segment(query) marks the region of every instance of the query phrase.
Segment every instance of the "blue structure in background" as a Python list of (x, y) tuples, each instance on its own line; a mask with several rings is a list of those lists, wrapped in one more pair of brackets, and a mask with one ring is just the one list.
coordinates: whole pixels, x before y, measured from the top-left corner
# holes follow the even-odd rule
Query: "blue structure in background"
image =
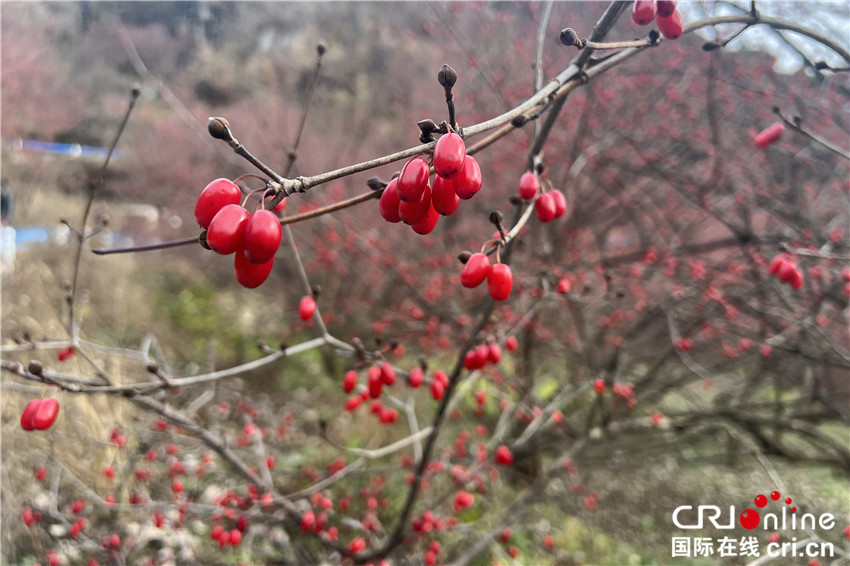
[[(105, 147), (88, 146), (79, 144), (69, 144), (31, 140), (15, 139), (12, 143), (14, 148), (19, 149), (52, 153), (76, 157), (105, 158), (108, 154), (109, 149)], [(120, 159), (122, 156), (121, 151), (117, 150), (112, 154), (112, 159)]]

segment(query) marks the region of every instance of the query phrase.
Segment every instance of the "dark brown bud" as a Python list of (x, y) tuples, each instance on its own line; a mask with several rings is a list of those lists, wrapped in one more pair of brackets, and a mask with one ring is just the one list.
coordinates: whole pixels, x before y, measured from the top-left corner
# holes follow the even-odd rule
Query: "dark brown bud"
[(229, 123), (224, 117), (210, 117), (208, 120), (208, 130), (211, 136), (217, 139), (229, 142), (234, 138), (229, 127)]
[(36, 360), (30, 360), (28, 367), (28, 372), (36, 376), (42, 377), (43, 373), (43, 366), (41, 362)]
[(146, 365), (146, 369), (149, 373), (156, 374), (159, 372), (159, 367), (157, 363), (153, 361), (151, 361)]
[(381, 190), (388, 185), (378, 177), (376, 176), (367, 180), (367, 184), (371, 190), (376, 191)]
[(455, 85), (457, 78), (457, 73), (453, 68), (446, 64), (444, 64), (438, 73), (438, 81), (440, 85), (447, 89), (451, 89)]
[(211, 250), (211, 248), (208, 243), (207, 240), (207, 230), (203, 230), (200, 234), (198, 239), (201, 246), (207, 250)]
[(501, 223), (503, 219), (503, 214), (499, 211), (494, 211), (490, 213), (489, 218), (490, 222), (497, 226), (497, 227), (501, 226)]
[(459, 261), (463, 264), (466, 264), (472, 254), (467, 251), (465, 251), (460, 253), (457, 257)]
[(653, 29), (648, 33), (648, 38), (651, 44), (655, 45), (660, 37), (660, 34), (658, 30), (654, 29)]
[(702, 50), (708, 52), (718, 49), (722, 46), (721, 45), (717, 43), (713, 42), (707, 42), (702, 45)]
[(821, 70), (830, 69), (830, 67), (826, 62), (821, 60), (814, 63), (814, 68), (817, 70)]
[(512, 195), (509, 199), (509, 201), (512, 205), (517, 206), (521, 205), (523, 203), (522, 199), (518, 196), (516, 195)]
[(430, 119), (425, 119), (418, 122), (418, 126), (423, 133), (427, 134), (431, 134), (440, 131), (440, 127), (434, 121)]
[(324, 39), (320, 39), (316, 46), (317, 52), (320, 57), (322, 56), (326, 53), (328, 48), (328, 44)]
[(580, 39), (577, 33), (571, 28), (566, 28), (560, 31), (560, 40), (563, 45), (568, 46), (575, 46), (580, 44)]
[(511, 125), (516, 128), (522, 127), (523, 126), (528, 122), (528, 118), (524, 115), (520, 115), (515, 117), (511, 120)]
[(316, 285), (311, 288), (311, 293), (314, 299), (318, 299), (320, 296), (322, 291), (321, 286), (317, 285)]
[(138, 98), (141, 92), (141, 88), (140, 85), (136, 84), (132, 87), (131, 92), (131, 97), (134, 99)]

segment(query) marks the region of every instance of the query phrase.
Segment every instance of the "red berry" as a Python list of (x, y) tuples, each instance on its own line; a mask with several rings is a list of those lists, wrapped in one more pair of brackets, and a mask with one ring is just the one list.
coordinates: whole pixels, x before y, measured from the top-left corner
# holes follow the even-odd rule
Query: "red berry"
[(228, 204), (217, 213), (210, 223), (207, 232), (207, 243), (213, 251), (223, 255), (229, 255), (241, 248), (243, 235), (249, 216), (247, 210), (237, 204)]
[(368, 384), (369, 394), (371, 398), (376, 399), (380, 397), (382, 392), (383, 384), (382, 374), (380, 369), (374, 366), (369, 368), (368, 374)]
[(209, 183), (203, 190), (196, 203), (194, 214), (197, 222), (204, 228), (208, 228), (215, 215), (225, 206), (231, 204), (239, 204), (242, 194), (238, 186), (229, 179), (220, 178)]
[[(411, 224), (412, 230), (418, 234), (422, 235), (426, 235), (433, 231), (438, 221), (440, 216), (433, 206), (433, 201), (431, 201), (424, 217), (418, 222)], [(430, 193), (430, 188), (426, 192)]]
[(353, 391), (357, 383), (357, 374), (354, 370), (350, 370), (346, 372), (343, 381), (343, 389), (347, 394)]
[(559, 218), (565, 214), (567, 205), (566, 199), (564, 195), (560, 190), (555, 189), (549, 192), (554, 203), (555, 207), (555, 213), (554, 218)]
[(184, 489), (184, 487), (182, 481), (178, 479), (174, 479), (172, 483), (172, 490), (176, 493), (182, 493)]
[(390, 386), (394, 384), (396, 380), (396, 376), (395, 371), (392, 365), (388, 362), (382, 362), (380, 366), (381, 377), (384, 384)]
[(446, 215), (450, 215), (454, 213), (459, 206), (460, 200), (456, 192), (452, 181), (436, 175), (433, 183), (432, 192), (432, 204), (434, 208), (439, 214)]
[(359, 395), (348, 398), (346, 402), (346, 410), (352, 411), (359, 407), (362, 403), (363, 399)]
[(415, 200), (401, 201), (399, 205), (398, 213), (401, 220), (410, 225), (416, 224), (425, 218), (431, 208), (431, 190), (426, 184)]
[(299, 316), (302, 320), (307, 321), (313, 318), (316, 310), (316, 301), (312, 296), (308, 295), (301, 298), (299, 305)]
[(797, 268), (795, 266), (789, 278), (788, 283), (792, 288), (796, 290), (801, 288), (803, 283), (803, 279), (801, 271)]
[(509, 296), (512, 289), (512, 273), (510, 267), (505, 264), (500, 263), (492, 266), (487, 276), (488, 286), (488, 290), (492, 298), (498, 301), (505, 301)]
[(656, 13), (656, 0), (635, 0), (633, 5), (632, 18), (635, 23), (642, 26), (651, 23), (655, 17)]
[(606, 387), (605, 381), (600, 378), (598, 378), (594, 380), (594, 389), (595, 389), (597, 393), (602, 394), (604, 391)]
[(58, 361), (63, 362), (76, 353), (74, 346), (67, 346), (59, 351), (57, 355)]
[(657, 14), (660, 17), (668, 17), (672, 15), (676, 8), (677, 2), (676, 0), (657, 0), (656, 4)]
[(570, 292), (571, 286), (571, 281), (566, 277), (562, 277), (559, 281), (556, 287), (556, 291), (560, 294), (565, 294)]
[(788, 261), (785, 256), (781, 254), (774, 257), (769, 266), (769, 273), (774, 274), (778, 273), (782, 265)]
[(457, 133), (451, 132), (440, 137), (434, 147), (433, 162), (435, 172), (441, 177), (448, 179), (460, 171), (464, 163), (466, 155), (465, 145), (463, 140)]
[(422, 191), (427, 187), (430, 174), (430, 168), (426, 160), (421, 157), (415, 157), (406, 163), (402, 168), (399, 176), (397, 179), (397, 193), (401, 201), (416, 201), (420, 199)]
[(455, 501), (455, 507), (455, 511), (468, 507), (474, 503), (474, 497), (470, 492), (461, 491), (456, 494)]
[(47, 475), (47, 471), (45, 467), (41, 466), (37, 468), (35, 473), (35, 477), (37, 481), (43, 481), (46, 477)]
[(379, 210), (382, 217), (387, 221), (393, 223), (397, 223), (401, 221), (399, 214), (399, 208), (400, 200), (397, 191), (397, 179), (393, 179), (388, 184), (381, 196), (379, 206)]
[(361, 538), (356, 538), (350, 542), (349, 547), (349, 552), (353, 554), (361, 551), (366, 548), (366, 543), (365, 539)]
[(778, 140), (784, 131), (784, 124), (781, 122), (776, 122), (764, 130), (757, 134), (754, 141), (757, 148), (765, 148)]
[(34, 399), (29, 402), (22, 413), (20, 422), (23, 429), (27, 431), (31, 431), (35, 429), (32, 421), (35, 414), (42, 401), (41, 399)]
[(524, 173), (520, 178), (519, 187), (519, 196), (525, 200), (530, 200), (535, 197), (539, 190), (539, 181), (536, 175), (529, 171)]
[(500, 465), (509, 466), (513, 463), (514, 457), (509, 448), (504, 445), (502, 445), (497, 448), (495, 458), (495, 462)]
[(422, 369), (417, 367), (410, 371), (408, 379), (408, 384), (414, 388), (418, 388), (423, 383), (424, 379), (424, 373)]
[(32, 417), (32, 426), (37, 429), (44, 430), (52, 426), (56, 419), (59, 411), (59, 404), (57, 400), (52, 398), (48, 398), (42, 400)]
[(664, 17), (658, 16), (657, 21), (658, 29), (666, 39), (673, 40), (677, 39), (683, 34), (683, 21), (680, 13), (676, 9), (669, 17)]
[(516, 350), (518, 346), (518, 342), (516, 337), (515, 336), (511, 336), (506, 339), (505, 344), (506, 348), (510, 351), (514, 351)]
[(791, 261), (786, 261), (780, 265), (778, 270), (777, 275), (781, 282), (790, 284), (792, 280), (795, 276), (796, 266)]
[(237, 546), (241, 544), (242, 540), (242, 533), (237, 529), (232, 529), (230, 532), (230, 536), (229, 541), (232, 546)]
[(446, 388), (449, 384), (449, 380), (448, 376), (445, 371), (441, 370), (436, 370), (434, 374), (434, 379), (440, 382)]
[(488, 256), (482, 252), (478, 252), (471, 255), (465, 264), (461, 274), (461, 282), (464, 287), (473, 288), (481, 284), (487, 277), (490, 267), (490, 261)]
[(257, 264), (250, 261), (244, 254), (242, 250), (238, 250), (235, 256), (234, 267), (234, 271), (237, 282), (248, 288), (255, 288), (263, 284), (268, 277), (272, 269), (274, 261), (273, 259), (263, 264)]
[(547, 192), (539, 195), (535, 202), (535, 212), (539, 220), (544, 223), (550, 222), (555, 218), (556, 210), (556, 205), (551, 192)]
[(72, 514), (78, 514), (84, 509), (85, 505), (85, 501), (81, 499), (77, 499), (79, 500), (75, 500), (72, 504), (71, 509)]
[(443, 395), (445, 387), (442, 381), (436, 379), (432, 379), (430, 390), (432, 397), (436, 400), (440, 400)]
[(251, 214), (245, 225), (242, 238), (245, 257), (255, 263), (262, 264), (272, 259), (280, 246), (282, 235), (282, 228), (278, 218), (272, 211), (261, 209)]
[(479, 164), (472, 156), (468, 156), (464, 161), (461, 169), (452, 179), (456, 194), (462, 199), (466, 200), (472, 198), (480, 189), (482, 185), (482, 177)]
[(496, 364), (500, 362), (502, 354), (502, 350), (498, 343), (493, 342), (488, 345), (488, 359), (491, 363)]

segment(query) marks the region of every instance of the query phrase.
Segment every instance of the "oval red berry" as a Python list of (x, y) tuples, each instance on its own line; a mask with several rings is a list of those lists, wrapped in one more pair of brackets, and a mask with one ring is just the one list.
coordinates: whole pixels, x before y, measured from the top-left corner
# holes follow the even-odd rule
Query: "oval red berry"
[(241, 248), (244, 230), (250, 214), (244, 208), (237, 204), (228, 204), (217, 213), (210, 223), (207, 233), (207, 243), (213, 251), (223, 255), (229, 255)]
[(482, 177), (479, 164), (472, 156), (468, 156), (464, 161), (462, 169), (452, 178), (453, 184), (457, 195), (462, 199), (466, 200), (471, 198), (481, 189), (482, 183)]
[(461, 282), (464, 287), (473, 288), (481, 284), (487, 277), (490, 267), (490, 262), (489, 257), (485, 254), (480, 252), (471, 255), (465, 264), (461, 274)]
[(263, 284), (268, 277), (272, 269), (274, 261), (273, 259), (263, 264), (257, 264), (250, 261), (244, 254), (242, 250), (237, 250), (234, 262), (234, 272), (237, 282), (248, 288), (255, 288)]
[(430, 173), (430, 168), (426, 160), (421, 157), (416, 157), (407, 162), (403, 167), (397, 180), (397, 191), (399, 198), (403, 201), (415, 201), (419, 199), (423, 190), (427, 186)]
[(493, 299), (499, 301), (504, 301), (510, 296), (512, 289), (512, 273), (510, 267), (505, 264), (499, 263), (492, 266), (491, 267), (487, 277), (488, 285), (488, 291)]
[(42, 400), (32, 417), (32, 426), (39, 430), (45, 430), (52, 426), (58, 416), (59, 408), (59, 404), (57, 400), (52, 398), (48, 398)]
[(399, 211), (400, 200), (397, 191), (397, 179), (393, 179), (387, 186), (381, 196), (379, 206), (379, 210), (381, 215), (387, 222), (396, 223), (400, 222)]
[(435, 146), (433, 156), (433, 161), (435, 172), (440, 176), (447, 179), (451, 177), (460, 171), (463, 165), (466, 155), (464, 140), (458, 134), (451, 132), (440, 137)]
[(280, 246), (282, 235), (282, 228), (278, 218), (272, 211), (260, 209), (249, 217), (245, 225), (242, 239), (245, 256), (254, 263), (262, 264), (272, 259)]
[(238, 186), (229, 179), (221, 178), (209, 183), (204, 189), (197, 200), (194, 213), (197, 222), (204, 228), (208, 228), (211, 221), (221, 208), (229, 204), (239, 204), (242, 194)]

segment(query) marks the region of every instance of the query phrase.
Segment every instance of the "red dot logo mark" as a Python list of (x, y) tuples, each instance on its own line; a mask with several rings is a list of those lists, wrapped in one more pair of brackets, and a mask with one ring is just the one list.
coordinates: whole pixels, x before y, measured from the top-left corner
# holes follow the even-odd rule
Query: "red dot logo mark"
[(766, 496), (760, 494), (755, 497), (754, 502), (757, 507), (761, 508), (765, 507), (767, 503), (767, 499)]
[(760, 521), (760, 517), (759, 513), (752, 509), (747, 509), (740, 514), (739, 518), (739, 522), (744, 529), (750, 530), (755, 529), (758, 525)]
[(779, 500), (781, 496), (780, 492), (776, 491), (773, 491), (770, 495), (771, 499), (775, 501)]

